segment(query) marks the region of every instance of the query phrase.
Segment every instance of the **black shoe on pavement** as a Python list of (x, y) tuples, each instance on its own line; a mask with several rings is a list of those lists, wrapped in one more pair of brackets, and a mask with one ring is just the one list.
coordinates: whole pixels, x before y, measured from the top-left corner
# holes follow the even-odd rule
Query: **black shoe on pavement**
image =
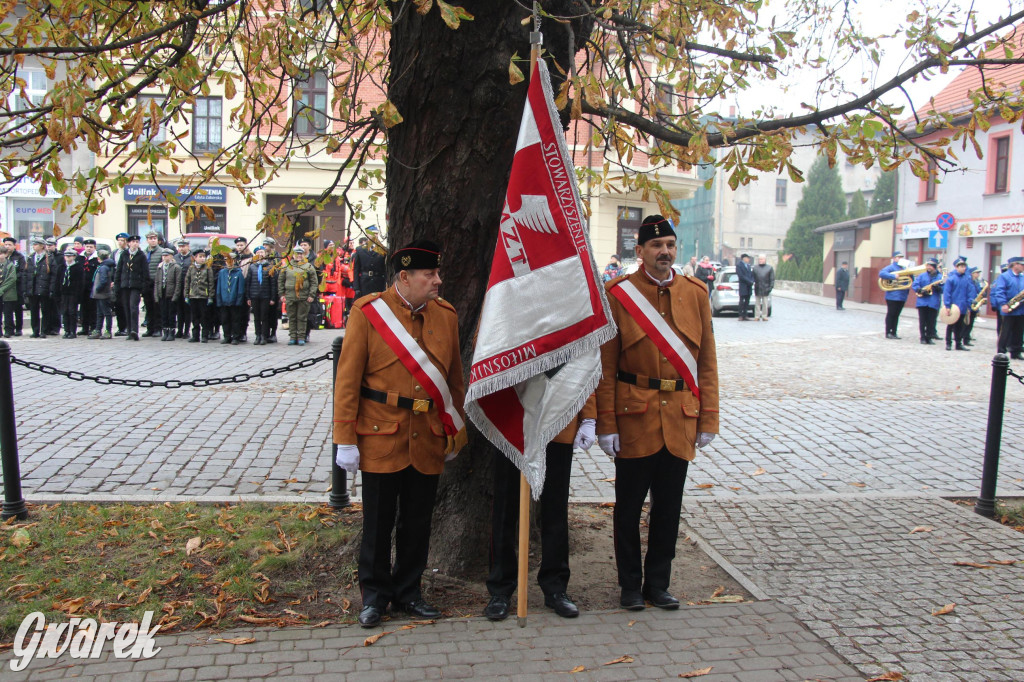
[(946, 344), (945, 349), (948, 351), (952, 351), (952, 345), (950, 344)]
[(941, 340), (941, 338), (938, 334), (934, 334), (929, 337), (933, 340)]
[(368, 605), (363, 607), (359, 614), (358, 619), (359, 624), (365, 628), (369, 628), (374, 627), (380, 624), (382, 614), (380, 609), (375, 605)]
[(658, 589), (649, 589), (646, 594), (646, 599), (652, 603), (656, 607), (667, 610), (673, 610), (678, 609), (680, 604), (678, 600), (667, 591)]
[(440, 610), (421, 599), (403, 604), (397, 605), (398, 609), (410, 615), (424, 619), (435, 619), (442, 616)]
[(964, 346), (972, 346), (974, 342), (966, 340), (963, 343)]
[(129, 332), (125, 330), (118, 330), (113, 336), (120, 337), (128, 336)]
[(885, 337), (887, 339), (894, 339), (895, 337), (895, 335), (890, 332), (886, 332)]
[(196, 343), (200, 341), (200, 339), (195, 337), (190, 337), (188, 341), (190, 343)]
[(484, 610), (483, 614), (488, 620), (495, 621), (500, 621), (506, 619), (509, 614), (510, 601), (508, 597), (497, 595), (493, 595), (490, 599)]
[(957, 344), (955, 349), (958, 351), (962, 351), (969, 352), (970, 350), (971, 349), (967, 348), (962, 344)]
[(226, 344), (230, 344), (231, 340), (229, 336), (224, 336), (220, 343), (223, 345)]
[(630, 590), (622, 589), (620, 596), (620, 606), (626, 610), (635, 611), (645, 610), (645, 605), (643, 596), (641, 592), (637, 590)]
[(1011, 353), (1010, 356), (1011, 359), (1020, 360), (1024, 360), (1024, 354), (1022, 354), (1018, 352), (1019, 353)]
[(925, 345), (929, 344), (929, 340), (925, 338), (921, 338), (920, 341), (921, 344), (925, 344)]
[(558, 616), (565, 618), (574, 618), (579, 615), (579, 611), (577, 607), (569, 598), (566, 593), (558, 593), (550, 595), (545, 595), (545, 605), (553, 609)]

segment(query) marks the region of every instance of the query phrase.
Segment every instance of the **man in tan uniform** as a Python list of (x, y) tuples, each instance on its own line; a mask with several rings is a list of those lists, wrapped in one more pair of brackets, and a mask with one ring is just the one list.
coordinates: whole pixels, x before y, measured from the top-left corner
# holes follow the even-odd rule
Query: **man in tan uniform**
[[(465, 443), (464, 384), (456, 312), (450, 304), (439, 298), (441, 249), (431, 241), (418, 240), (391, 255), (391, 264), (397, 274), (392, 288), (354, 301), (338, 364), (335, 388), (333, 439), (338, 446), (336, 464), (349, 471), (362, 470), (363, 500), (363, 532), (358, 567), (363, 606), (358, 621), (365, 627), (377, 626), (388, 604), (420, 618), (438, 618), (441, 612), (423, 600), (420, 581), (427, 562), (432, 513), (438, 481), (446, 460), (453, 458)], [(395, 531), (395, 563), (391, 564), (391, 535)]]
[[(601, 448), (616, 461), (614, 538), (622, 607), (642, 611), (645, 598), (659, 608), (674, 609), (680, 604), (668, 591), (677, 538), (682, 496), (688, 463), (695, 458), (696, 448), (709, 444), (719, 429), (717, 361), (707, 288), (698, 278), (676, 275), (671, 267), (676, 257), (675, 234), (668, 220), (656, 215), (645, 218), (639, 230), (636, 252), (643, 265), (635, 273), (609, 282), (606, 287), (618, 334), (602, 347), (603, 376), (597, 391), (597, 433)], [(648, 491), (651, 496), (648, 549), (642, 568), (639, 519)]]

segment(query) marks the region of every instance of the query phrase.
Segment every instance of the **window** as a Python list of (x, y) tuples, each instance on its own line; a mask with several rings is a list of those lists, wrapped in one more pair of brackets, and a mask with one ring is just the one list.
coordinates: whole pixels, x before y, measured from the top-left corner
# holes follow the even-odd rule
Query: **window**
[[(163, 112), (161, 108), (167, 99), (162, 95), (138, 95), (138, 103), (143, 115), (143, 137), (153, 143), (163, 143), (166, 139), (166, 126)], [(156, 115), (159, 120), (158, 127), (154, 134), (151, 130), (151, 125), (153, 106), (157, 108)]]
[(775, 198), (775, 203), (778, 205), (785, 205), (787, 202), (787, 180), (783, 179), (776, 179)]
[(991, 185), (988, 189), (990, 193), (1006, 193), (1008, 189), (1008, 176), (1010, 149), (1010, 139), (1008, 135), (992, 139), (990, 145), (990, 155), (992, 159), (989, 172)]
[(936, 197), (937, 171), (937, 165), (934, 159), (929, 159), (927, 165), (927, 178), (923, 183), (923, 201), (935, 201)]
[(782, 242), (781, 238), (779, 239), (777, 239), (777, 244), (776, 249), (781, 249), (782, 247)]
[(325, 71), (314, 71), (309, 78), (303, 80), (297, 79), (295, 83), (294, 102), (294, 131), (301, 136), (309, 136), (325, 132), (327, 128), (327, 76)]
[[(20, 79), (24, 81), (24, 87), (19, 89), (16, 85), (12, 93), (10, 105), (15, 112), (21, 111), (26, 112), (42, 104), (46, 94), (48, 85), (44, 70), (35, 69), (21, 69), (17, 74)], [(26, 117), (16, 117), (16, 125), (21, 125)]]
[(304, 14), (310, 12), (318, 13), (319, 11), (327, 6), (329, 0), (297, 0), (295, 3), (301, 14)]
[(222, 101), (221, 97), (197, 97), (195, 102), (192, 131), (193, 152), (216, 152), (221, 146), (221, 135)]
[[(654, 96), (655, 98), (655, 116), (658, 123), (664, 125), (669, 124), (673, 110), (673, 103), (674, 89), (670, 84), (660, 82), (655, 84)], [(661, 141), (655, 140), (652, 146), (655, 150), (660, 150)]]

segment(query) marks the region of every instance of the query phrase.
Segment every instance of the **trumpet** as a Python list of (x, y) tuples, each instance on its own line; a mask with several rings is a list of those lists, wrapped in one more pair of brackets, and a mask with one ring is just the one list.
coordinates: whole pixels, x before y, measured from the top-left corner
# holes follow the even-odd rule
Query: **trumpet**
[(942, 278), (922, 287), (920, 292), (917, 294), (920, 296), (930, 296), (933, 292), (933, 287), (938, 286), (944, 285), (948, 273), (942, 273)]
[(973, 312), (977, 312), (986, 299), (986, 296), (990, 286), (988, 282), (984, 282), (980, 291), (970, 306)]
[(885, 291), (893, 291), (910, 289), (912, 287), (914, 278), (918, 275), (926, 271), (926, 266), (922, 265), (916, 267), (902, 270), (895, 273), (897, 279), (891, 280), (879, 278), (878, 283), (880, 288)]

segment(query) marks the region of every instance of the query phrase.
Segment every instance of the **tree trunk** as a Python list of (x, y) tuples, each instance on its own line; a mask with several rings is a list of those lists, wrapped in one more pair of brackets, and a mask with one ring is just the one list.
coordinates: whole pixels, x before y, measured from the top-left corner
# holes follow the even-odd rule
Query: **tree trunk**
[[(511, 87), (507, 70), (514, 51), (528, 59), (530, 26), (521, 25), (527, 12), (513, 0), (472, 0), (461, 3), (475, 18), (454, 31), (445, 26), (436, 8), (423, 17), (408, 3), (394, 4), (395, 20), (391, 34), (391, 76), (388, 95), (405, 120), (388, 131), (388, 240), (393, 249), (420, 237), (435, 239), (442, 247), (442, 295), (458, 309), (463, 362), (468, 370), (527, 88), (526, 81)], [(477, 570), (486, 559), (492, 496), (493, 447), (471, 426), (469, 444), (455, 461), (448, 464), (440, 483), (432, 533), (430, 565), (453, 575)], [(556, 23), (544, 22), (546, 47), (565, 65), (569, 50), (568, 33)], [(580, 0), (562, 0), (543, 4), (560, 13)], [(583, 37), (577, 28), (574, 36), (578, 46)], [(525, 75), (528, 65), (520, 63)]]

